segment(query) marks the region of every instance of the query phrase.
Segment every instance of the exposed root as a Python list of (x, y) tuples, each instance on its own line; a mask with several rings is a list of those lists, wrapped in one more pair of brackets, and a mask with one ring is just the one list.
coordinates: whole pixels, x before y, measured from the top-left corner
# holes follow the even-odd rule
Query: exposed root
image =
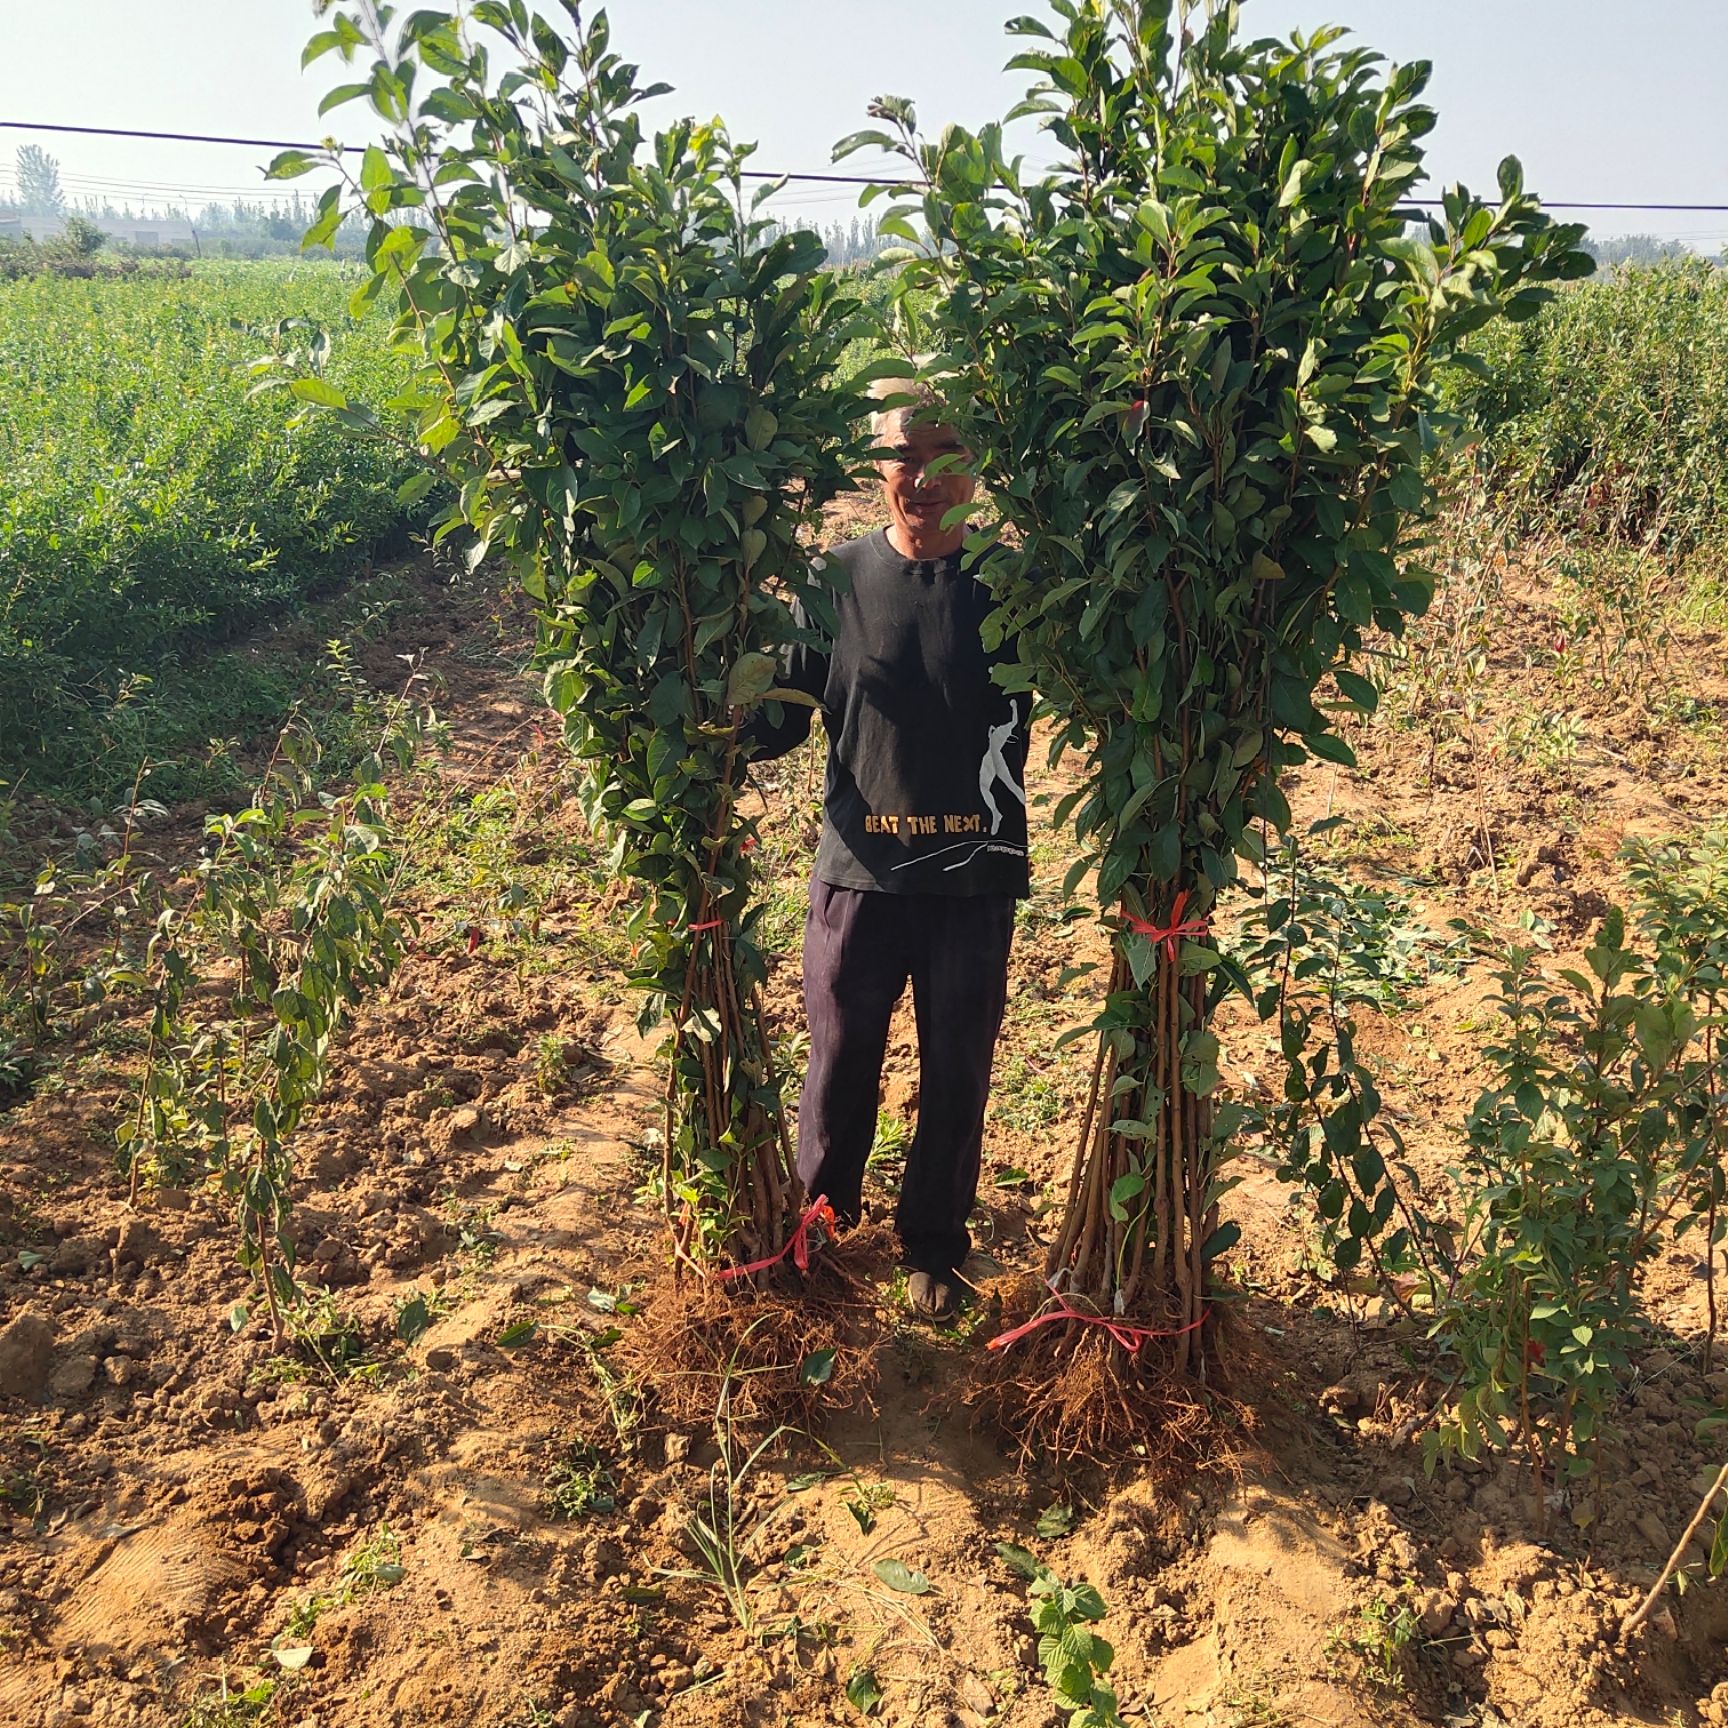
[[(1255, 1409), (1228, 1393), (1215, 1369), (1208, 1384), (1174, 1371), (1174, 1352), (1165, 1340), (1148, 1338), (1132, 1354), (1099, 1326), (1058, 1322), (1039, 1328), (1002, 1350), (979, 1350), (961, 1398), (976, 1422), (1010, 1443), (1021, 1467), (1045, 1457), (1063, 1464), (1132, 1465), (1173, 1480), (1203, 1471), (1239, 1475), (1257, 1454)], [(1018, 1326), (1039, 1311), (1050, 1293), (1040, 1281), (1023, 1277), (992, 1284), (987, 1295), (1001, 1304), (1002, 1322), (991, 1334)], [(1205, 1357), (1214, 1364), (1222, 1358), (1220, 1317), (1207, 1322)], [(1232, 1327), (1231, 1355), (1241, 1355)]]
[[(616, 1346), (619, 1359), (648, 1395), (652, 1412), (668, 1430), (696, 1431), (711, 1424), (729, 1381), (728, 1418), (744, 1430), (766, 1431), (782, 1424), (813, 1433), (829, 1413), (870, 1405), (877, 1382), (877, 1355), (884, 1333), (870, 1268), (892, 1251), (892, 1235), (882, 1227), (866, 1226), (819, 1250), (806, 1276), (785, 1264), (748, 1281), (729, 1282), (664, 1268), (649, 1278), (640, 1300), (643, 1312)], [(833, 1351), (831, 1368), (821, 1361), (826, 1351)]]

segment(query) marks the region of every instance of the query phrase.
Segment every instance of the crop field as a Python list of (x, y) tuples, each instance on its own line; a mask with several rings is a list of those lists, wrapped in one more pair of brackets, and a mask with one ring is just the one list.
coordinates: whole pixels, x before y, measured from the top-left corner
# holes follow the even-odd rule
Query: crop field
[[(134, 1109), (150, 1016), (115, 962), (135, 948), (149, 878), (172, 896), (195, 855), (184, 819), (146, 819), (95, 858), (14, 844), (14, 874), (61, 859), (11, 991), (14, 1074), (0, 1129), (0, 1304), (48, 1323), (0, 1349), (0, 1514), (11, 1528), (0, 1614), (7, 1719), (210, 1723), (1049, 1722), (1021, 1567), (1025, 1554), (1100, 1593), (1120, 1696), (1154, 1722), (1586, 1724), (1721, 1721), (1723, 1602), (1694, 1550), (1688, 1589), (1629, 1641), (1620, 1632), (1718, 1469), (1726, 1370), (1710, 1346), (1713, 1251), (1699, 1233), (1663, 1232), (1581, 1478), (1533, 1497), (1527, 1456), (1423, 1454), (1477, 1341), (1332, 1264), (1324, 1228), (1249, 1144), (1231, 1200), (1242, 1349), (1228, 1393), (1242, 1417), (1214, 1465), (1181, 1475), (1017, 1463), (967, 1405), (968, 1365), (996, 1325), (995, 1282), (1037, 1263), (1059, 1200), (1087, 1062), (1060, 1034), (1091, 1012), (1097, 929), (1064, 915), (1061, 836), (1038, 833), (988, 1127), (973, 1310), (945, 1334), (897, 1314), (892, 1260), (873, 1248), (872, 1376), (860, 1402), (755, 1454), (724, 1424), (670, 1425), (631, 1371), (661, 1233), (648, 1192), (661, 1113), (654, 1039), (636, 1031), (616, 882), (579, 808), (529, 661), (530, 621), (520, 602), (398, 565), (389, 619), (348, 657), (345, 712), (320, 719), (335, 760), (390, 715), (404, 655), (417, 656), (450, 735), (399, 787), (393, 896), (415, 932), (395, 981), (360, 1008), (298, 1130), (294, 1221), (309, 1299), (281, 1344), (254, 1313), (220, 1193), (184, 1172), (128, 1198), (113, 1134)], [(1704, 475), (1673, 538), (1590, 511), (1651, 443), (1592, 421), (1575, 375), (1535, 394), (1580, 339), (1679, 303), (1722, 319), (1714, 277), (1585, 284), (1521, 339), (1519, 391), (1496, 370), (1470, 387), (1524, 416), (1511, 438), (1484, 407), (1485, 450), (1515, 454), (1463, 472), (1432, 557), (1442, 577), (1430, 615), (1376, 661), (1379, 711), (1348, 725), (1359, 766), (1311, 765), (1292, 785), (1315, 944), (1351, 981), (1342, 995), (1427, 1209), (1464, 1236), (1522, 1179), (1480, 1132), (1507, 1025), (1495, 943), (1525, 942), (1545, 994), (1638, 892), (1625, 845), (1700, 847), (1720, 907), (1728, 760), (1719, 525)], [(814, 745), (759, 775), (770, 1020), (796, 1066), (801, 909), (821, 777)], [(906, 1009), (892, 1034), (869, 1198), (892, 1203), (920, 1088)], [(1223, 1025), (1225, 1087), (1248, 1100), (1281, 1083), (1275, 1040), (1244, 1011)], [(1578, 1199), (1524, 1213), (1528, 1252), (1577, 1255)], [(834, 538), (878, 519), (865, 493), (830, 510)], [(1698, 332), (1674, 326), (1641, 346), (1658, 372)], [(1701, 867), (1689, 853), (1644, 872), (1646, 895)], [(1045, 812), (1069, 784), (1046, 770), (1028, 789)], [(25, 1073), (18, 998), (41, 1005)], [(1528, 1046), (1558, 1060), (1559, 1031)]]
[(0, 423), (0, 775), (20, 786), (91, 792), (112, 801), (132, 787), (146, 756), (159, 765), (145, 790), (167, 799), (222, 779), (201, 774), (211, 742), (278, 721), (293, 695), (229, 662), (215, 679), (174, 674), (186, 653), (284, 619), (311, 595), (358, 574), (376, 551), (403, 548), (404, 513), (394, 494), (407, 469), (387, 448), (358, 442), (328, 421), (288, 431), (279, 402), (249, 399), (244, 366), (277, 347), (283, 321), (303, 320), (329, 332), (331, 378), (378, 400), (391, 395), (403, 371), (371, 334), (360, 340), (345, 308), (358, 279), (318, 265), (210, 264), (180, 275), (155, 273), (77, 280), (42, 275), (0, 282), (0, 365), (7, 383)]

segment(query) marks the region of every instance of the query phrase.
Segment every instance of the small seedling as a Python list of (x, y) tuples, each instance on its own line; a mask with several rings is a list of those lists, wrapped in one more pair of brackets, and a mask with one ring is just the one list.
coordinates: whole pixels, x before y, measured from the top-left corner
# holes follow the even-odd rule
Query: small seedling
[(405, 1575), (399, 1539), (387, 1524), (381, 1524), (345, 1558), (334, 1590), (309, 1594), (291, 1609), (284, 1636), (300, 1641), (310, 1636), (322, 1614), (330, 1609), (345, 1606), (360, 1597), (398, 1584)]
[(552, 1516), (565, 1519), (575, 1519), (616, 1510), (617, 1491), (615, 1479), (597, 1449), (587, 1442), (577, 1441), (569, 1448), (565, 1456), (546, 1478), (549, 1509)]
[(704, 1583), (720, 1592), (741, 1631), (755, 1631), (754, 1607), (750, 1598), (750, 1576), (745, 1554), (747, 1543), (772, 1513), (752, 1507), (747, 1490), (749, 1480), (764, 1455), (790, 1431), (780, 1424), (747, 1453), (741, 1453), (731, 1412), (732, 1379), (723, 1379), (713, 1427), (720, 1455), (711, 1466), (704, 1501), (685, 1523), (685, 1536), (699, 1563), (694, 1570), (668, 1571), (664, 1575)]
[(1046, 1508), (1036, 1521), (1037, 1534), (1047, 1540), (1056, 1540), (1069, 1534), (1074, 1527), (1076, 1512), (1072, 1504), (1056, 1503)]
[(327, 1290), (303, 1295), (281, 1311), (285, 1330), (301, 1359), (338, 1381), (366, 1374), (377, 1366), (369, 1360), (366, 1345), (356, 1317), (341, 1306), (332, 1292)]
[(911, 1133), (904, 1116), (885, 1109), (878, 1112), (875, 1135), (869, 1158), (871, 1164), (904, 1159), (911, 1139)]
[(264, 1678), (241, 1690), (231, 1690), (225, 1671), (215, 1691), (207, 1693), (195, 1701), (182, 1721), (181, 1728), (245, 1728), (262, 1720), (276, 1692), (277, 1682)]
[(1069, 1587), (1031, 1553), (1017, 1544), (996, 1543), (996, 1552), (1015, 1574), (1028, 1580), (1032, 1623), (1039, 1636), (1038, 1655), (1045, 1679), (1061, 1706), (1070, 1711), (1068, 1728), (1124, 1728), (1116, 1693), (1101, 1680), (1114, 1660), (1114, 1647), (1088, 1628), (1106, 1618), (1107, 1607), (1098, 1591), (1088, 1583)]
[(861, 1534), (869, 1535), (876, 1526), (878, 1512), (894, 1505), (896, 1496), (892, 1487), (883, 1483), (868, 1484), (856, 1480), (851, 1490), (842, 1497), (842, 1504), (858, 1525)]

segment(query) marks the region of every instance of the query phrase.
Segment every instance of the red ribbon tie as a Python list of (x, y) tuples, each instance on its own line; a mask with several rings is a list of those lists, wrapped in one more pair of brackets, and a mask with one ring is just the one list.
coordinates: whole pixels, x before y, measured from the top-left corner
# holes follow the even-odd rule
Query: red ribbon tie
[(722, 1270), (717, 1276), (722, 1282), (746, 1276), (778, 1264), (790, 1254), (800, 1273), (808, 1273), (811, 1252), (810, 1237), (814, 1225), (820, 1223), (831, 1238), (837, 1230), (837, 1216), (824, 1194), (817, 1198), (799, 1220), (787, 1242), (775, 1253), (747, 1264)]
[(1040, 1313), (1021, 1325), (990, 1339), (986, 1347), (991, 1350), (1003, 1350), (1045, 1324), (1072, 1321), (1104, 1327), (1116, 1343), (1133, 1355), (1146, 1339), (1179, 1337), (1198, 1329), (1210, 1315), (1210, 1308), (1205, 1308), (1197, 1319), (1182, 1327), (1173, 1329), (1157, 1329), (1135, 1325), (1111, 1316), (1091, 1314), (1075, 1309), (1052, 1284), (1051, 1293), (1056, 1307)]
[(1186, 938), (1203, 939), (1209, 935), (1209, 919), (1204, 915), (1184, 921), (1184, 913), (1190, 895), (1188, 890), (1180, 890), (1175, 898), (1167, 927), (1148, 922), (1124, 910), (1122, 915), (1129, 929), (1146, 937), (1156, 947), (1162, 945), (1167, 960), (1174, 964), (1179, 960), (1179, 942)]

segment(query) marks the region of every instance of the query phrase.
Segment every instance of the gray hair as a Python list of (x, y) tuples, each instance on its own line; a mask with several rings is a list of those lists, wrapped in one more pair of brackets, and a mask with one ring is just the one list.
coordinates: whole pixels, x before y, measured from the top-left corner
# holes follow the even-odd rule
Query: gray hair
[[(883, 403), (893, 399), (893, 407), (878, 409), (872, 413), (870, 421), (872, 437), (881, 440), (895, 416), (903, 412), (941, 407), (941, 397), (929, 381), (910, 375), (874, 379), (867, 390), (872, 402)], [(921, 365), (925, 357), (919, 357), (913, 364)]]

